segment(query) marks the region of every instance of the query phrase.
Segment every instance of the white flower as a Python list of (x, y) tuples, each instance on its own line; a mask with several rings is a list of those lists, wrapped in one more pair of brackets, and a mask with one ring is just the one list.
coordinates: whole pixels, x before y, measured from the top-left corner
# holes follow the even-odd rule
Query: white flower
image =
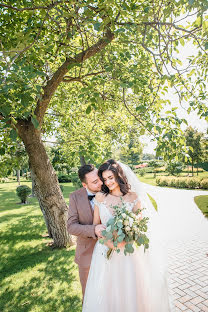
[(128, 220), (129, 218), (129, 224), (131, 228), (132, 226), (134, 221), (133, 218), (129, 217)]
[(129, 221), (128, 220), (124, 220), (124, 225), (128, 226), (129, 225)]
[(126, 226), (125, 229), (127, 232), (131, 230), (132, 229), (128, 226)]
[(122, 217), (125, 218), (126, 218), (126, 214), (124, 213), (122, 213)]

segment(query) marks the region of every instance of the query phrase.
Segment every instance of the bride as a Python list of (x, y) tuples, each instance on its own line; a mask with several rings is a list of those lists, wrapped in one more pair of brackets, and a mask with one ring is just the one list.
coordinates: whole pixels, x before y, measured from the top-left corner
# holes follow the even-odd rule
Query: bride
[(94, 249), (87, 283), (83, 305), (83, 312), (168, 312), (173, 311), (170, 306), (170, 303), (166, 278), (166, 270), (162, 254), (161, 245), (160, 227), (156, 212), (152, 206), (146, 195), (141, 189), (141, 184), (131, 169), (127, 166), (111, 159), (100, 166), (98, 174), (103, 183), (102, 192), (97, 193), (95, 198), (94, 219), (93, 223), (97, 225), (101, 223), (106, 225), (109, 219), (113, 217), (113, 211), (112, 206), (119, 205), (124, 201), (128, 210), (135, 212), (140, 208), (144, 208), (142, 214), (148, 216), (150, 220), (147, 235), (150, 240), (150, 244), (149, 249), (144, 252), (144, 248), (141, 246), (135, 250), (133, 254), (125, 256), (123, 250), (126, 242), (121, 242), (118, 246), (120, 253), (114, 251), (110, 259), (107, 259), (106, 255), (108, 248), (114, 248), (111, 240), (104, 244), (97, 242)]

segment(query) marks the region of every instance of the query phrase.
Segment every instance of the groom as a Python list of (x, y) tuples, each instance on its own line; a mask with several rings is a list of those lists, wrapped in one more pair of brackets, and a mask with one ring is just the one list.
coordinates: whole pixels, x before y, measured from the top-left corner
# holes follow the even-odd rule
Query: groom
[(101, 190), (102, 182), (98, 175), (98, 171), (92, 164), (88, 164), (83, 166), (79, 168), (78, 174), (83, 186), (83, 188), (77, 190), (70, 194), (70, 201), (68, 213), (68, 217), (67, 226), (69, 234), (77, 236), (77, 244), (75, 256), (75, 261), (79, 267), (79, 275), (82, 288), (82, 293), (84, 298), (85, 289), (89, 271), (93, 250), (98, 237), (102, 237), (102, 231), (106, 228), (102, 225), (93, 225), (94, 201), (95, 194)]

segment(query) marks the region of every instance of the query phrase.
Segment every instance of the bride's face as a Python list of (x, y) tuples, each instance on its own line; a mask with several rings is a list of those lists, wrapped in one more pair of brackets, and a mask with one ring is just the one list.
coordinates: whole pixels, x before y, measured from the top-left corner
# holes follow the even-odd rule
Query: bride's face
[(115, 178), (114, 174), (111, 170), (107, 170), (103, 172), (102, 175), (104, 182), (104, 183), (109, 189), (111, 191), (115, 190), (116, 188), (120, 188), (118, 183)]

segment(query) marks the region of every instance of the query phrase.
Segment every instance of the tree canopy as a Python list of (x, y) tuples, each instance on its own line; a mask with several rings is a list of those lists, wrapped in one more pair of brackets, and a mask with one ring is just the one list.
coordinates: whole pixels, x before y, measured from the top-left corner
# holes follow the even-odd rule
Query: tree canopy
[[(108, 133), (108, 127), (117, 129), (116, 136), (123, 132), (123, 116), (134, 118), (140, 134), (151, 133), (158, 141), (158, 152), (175, 157), (186, 140), (179, 126), (187, 120), (179, 119), (176, 113), (177, 107), (172, 107), (167, 111), (167, 105), (171, 103), (164, 96), (169, 87), (173, 87), (181, 100), (188, 103), (188, 113), (195, 109), (200, 117), (208, 118), (206, 103), (207, 93), (207, 55), (208, 43), (207, 0), (152, 1), (82, 0), (57, 0), (17, 1), (0, 1), (0, 125), (2, 135), (6, 134), (14, 141), (18, 136), (23, 142), (28, 155), (31, 172), (36, 188), (36, 193), (50, 233), (56, 246), (65, 246), (69, 242), (66, 227), (66, 213), (68, 209), (61, 192), (55, 172), (50, 162), (42, 140), (43, 133), (51, 133), (62, 124), (67, 125), (66, 132), (76, 139), (80, 133), (81, 146), (85, 152), (84, 133), (89, 133), (88, 146), (95, 142), (105, 155), (106, 141), (103, 146), (99, 140), (100, 132), (107, 133), (105, 139), (109, 137), (112, 145), (114, 137), (112, 129)], [(196, 53), (188, 58), (188, 64), (184, 65), (179, 56), (179, 49), (189, 43), (196, 47)], [(84, 127), (79, 116), (85, 114), (89, 116), (88, 127)], [(95, 126), (96, 132), (90, 127), (95, 111), (98, 122)], [(5, 151), (6, 144), (2, 144), (1, 154)], [(77, 149), (76, 143), (69, 143), (72, 148)]]
[[(134, 116), (139, 124), (142, 134), (146, 131), (152, 133), (159, 141), (158, 149), (166, 151), (169, 144), (174, 149), (184, 141), (179, 129), (181, 123), (187, 121), (178, 119), (174, 108), (163, 114), (163, 110), (167, 103), (161, 95), (170, 87), (174, 87), (181, 101), (186, 99), (190, 104), (187, 110), (197, 109), (200, 116), (207, 117), (207, 110), (205, 106), (206, 95), (207, 63), (207, 41), (208, 25), (206, 13), (207, 1), (154, 1), (51, 1), (36, 1), (34, 5), (27, 1), (7, 1), (0, 3), (1, 17), (0, 16), (1, 54), (0, 69), (2, 74), (1, 79), (0, 108), (1, 120), (12, 125), (11, 137), (15, 139), (18, 120), (31, 120), (35, 128), (43, 126), (45, 113), (49, 107), (53, 110), (56, 105), (53, 96), (57, 89), (59, 93), (64, 84), (69, 84), (62, 96), (63, 101), (67, 101), (68, 107), (87, 102), (86, 113), (90, 114), (95, 110), (99, 110), (104, 113), (111, 109), (118, 110), (118, 103), (122, 103), (128, 113)], [(180, 46), (184, 46), (189, 41), (197, 47), (197, 54), (189, 58), (189, 64), (184, 68), (177, 53)]]

